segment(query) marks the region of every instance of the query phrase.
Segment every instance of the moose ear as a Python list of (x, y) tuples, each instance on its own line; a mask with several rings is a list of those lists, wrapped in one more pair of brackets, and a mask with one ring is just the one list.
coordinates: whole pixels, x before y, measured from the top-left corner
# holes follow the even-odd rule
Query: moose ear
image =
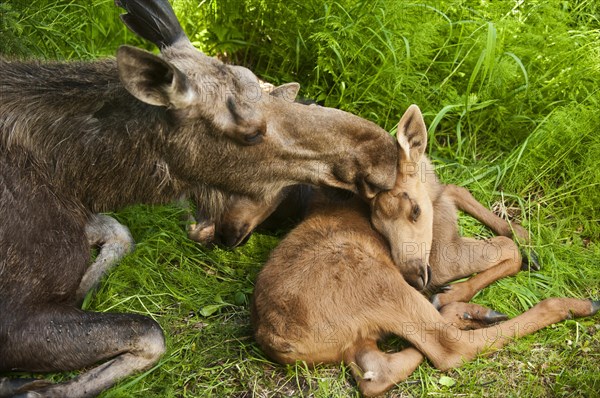
[(283, 84), (274, 88), (269, 94), (278, 98), (282, 98), (290, 102), (294, 102), (297, 96), (301, 86), (297, 83), (293, 82), (289, 83)]
[(190, 88), (186, 77), (182, 72), (170, 63), (151, 53), (131, 46), (120, 46), (117, 52), (117, 66), (120, 79), (128, 91), (139, 100), (152, 105), (179, 108), (190, 105), (194, 98), (193, 92)]
[(380, 187), (369, 180), (369, 176), (366, 176), (357, 181), (356, 185), (357, 185), (359, 195), (363, 198), (368, 200), (372, 200), (378, 193), (382, 191)]
[(407, 110), (402, 117), (398, 125), (397, 134), (397, 139), (400, 146), (400, 160), (409, 160), (413, 162), (418, 162), (418, 161), (424, 153), (427, 145), (427, 131), (422, 114), (418, 106), (413, 104)]

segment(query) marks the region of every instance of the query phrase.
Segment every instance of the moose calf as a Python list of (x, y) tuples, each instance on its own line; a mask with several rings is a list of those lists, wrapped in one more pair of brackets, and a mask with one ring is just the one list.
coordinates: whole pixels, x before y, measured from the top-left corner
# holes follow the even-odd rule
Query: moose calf
[[(455, 204), (478, 218), (502, 235), (510, 235), (513, 230), (522, 238), (527, 231), (499, 219), (474, 200), (466, 191), (452, 186), (443, 186), (438, 182), (424, 153), (427, 135), (422, 115), (416, 106), (411, 106), (402, 118), (398, 126), (399, 158), (395, 187), (376, 195), (367, 205), (357, 198), (342, 206), (321, 196), (315, 199), (308, 217), (287, 235), (273, 252), (257, 278), (251, 309), (251, 316), (257, 342), (269, 357), (282, 364), (304, 361), (311, 364), (343, 361), (349, 365), (362, 393), (368, 396), (378, 395), (410, 375), (426, 356), (439, 369), (444, 370), (458, 366), (485, 350), (499, 348), (516, 338), (572, 316), (590, 316), (598, 311), (600, 302), (565, 298), (546, 299), (521, 315), (493, 326), (485, 325), (505, 318), (500, 314), (476, 305), (458, 302), (469, 300), (477, 290), (499, 277), (517, 272), (522, 260), (513, 241), (503, 236), (487, 241), (477, 241), (459, 237), (457, 229)], [(468, 281), (454, 285), (434, 299), (441, 312), (406, 281), (421, 289), (431, 283), (440, 284), (474, 273), (479, 273)], [(380, 352), (376, 342), (387, 334), (395, 334), (408, 340), (414, 347), (390, 354)], [(493, 248), (496, 256), (485, 256), (488, 248)], [(460, 329), (474, 326), (485, 327), (467, 331)]]

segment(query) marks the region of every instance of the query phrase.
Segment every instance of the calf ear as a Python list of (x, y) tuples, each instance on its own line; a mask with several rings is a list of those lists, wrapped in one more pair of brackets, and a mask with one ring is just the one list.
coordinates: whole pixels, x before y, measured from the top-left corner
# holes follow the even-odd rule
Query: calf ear
[(117, 63), (119, 76), (126, 89), (139, 100), (152, 105), (179, 108), (190, 105), (194, 96), (186, 77), (182, 72), (170, 63), (151, 53), (131, 46), (120, 46), (117, 52)]
[(290, 83), (283, 84), (274, 88), (269, 94), (278, 98), (282, 98), (290, 102), (294, 102), (297, 96), (300, 89), (300, 84), (294, 82)]
[(412, 104), (407, 110), (402, 117), (398, 125), (397, 134), (397, 139), (400, 146), (400, 160), (409, 160), (413, 162), (418, 162), (421, 157), (424, 153), (427, 145), (427, 129), (421, 112), (417, 105)]

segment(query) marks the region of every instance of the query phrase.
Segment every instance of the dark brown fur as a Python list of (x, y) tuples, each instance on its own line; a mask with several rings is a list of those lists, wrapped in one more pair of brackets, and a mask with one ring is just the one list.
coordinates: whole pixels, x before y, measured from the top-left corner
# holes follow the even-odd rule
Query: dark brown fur
[[(83, 312), (77, 305), (117, 259), (133, 247), (127, 230), (110, 218), (92, 216), (96, 212), (114, 210), (133, 203), (166, 203), (188, 194), (196, 197), (210, 217), (222, 213), (224, 201), (230, 193), (269, 200), (284, 188), (299, 183), (332, 186), (359, 192), (367, 198), (393, 183), (389, 177), (396, 166), (396, 147), (386, 132), (370, 122), (339, 110), (294, 104), (299, 85), (291, 83), (263, 93), (256, 77), (247, 69), (224, 64), (197, 51), (181, 31), (169, 3), (162, 0), (118, 0), (130, 12), (124, 22), (162, 47), (160, 56), (125, 45), (118, 50), (116, 59), (87, 62), (23, 62), (0, 60), (0, 282), (0, 371), (58, 371), (90, 368), (70, 382), (49, 386), (0, 378), (0, 397), (21, 393), (31, 396), (81, 397), (94, 396), (128, 374), (146, 369), (156, 362), (165, 350), (161, 328), (151, 319), (135, 315)], [(89, 243), (102, 245), (99, 259), (88, 270)]]

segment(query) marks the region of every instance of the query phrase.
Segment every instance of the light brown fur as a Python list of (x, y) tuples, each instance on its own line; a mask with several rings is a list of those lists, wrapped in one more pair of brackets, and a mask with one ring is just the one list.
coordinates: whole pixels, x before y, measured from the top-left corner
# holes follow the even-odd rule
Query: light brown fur
[[(478, 326), (501, 319), (499, 314), (481, 307), (454, 301), (470, 299), (476, 290), (504, 275), (517, 272), (521, 260), (515, 244), (506, 237), (495, 238), (489, 243), (461, 238), (457, 233), (455, 206), (471, 212), (497, 232), (509, 235), (511, 230), (507, 223), (497, 218), (458, 187), (440, 185), (431, 173), (424, 179), (413, 180), (414, 174), (403, 175), (412, 159), (421, 169), (429, 163), (423, 156), (426, 132), (420, 111), (413, 105), (401, 120), (398, 135), (403, 149), (419, 147), (417, 152), (402, 153), (395, 187), (376, 196), (369, 207), (356, 198), (343, 205), (318, 196), (308, 217), (279, 244), (258, 276), (251, 308), (251, 315), (257, 343), (271, 359), (284, 364), (304, 361), (310, 364), (344, 362), (349, 365), (362, 393), (368, 396), (378, 395), (410, 375), (426, 356), (438, 369), (445, 370), (459, 366), (483, 351), (501, 347), (512, 340), (570, 316), (588, 316), (597, 312), (599, 303), (586, 300), (554, 298), (545, 300), (514, 319), (492, 326), (466, 331), (463, 321), (470, 318), (480, 319)], [(424, 285), (429, 281), (423, 270), (428, 258), (432, 268), (431, 283), (440, 284), (476, 272), (481, 272), (469, 281), (454, 285), (449, 291), (436, 297), (442, 306), (441, 313), (420, 293), (408, 284), (403, 274)], [(387, 334), (396, 334), (415, 346), (393, 354), (382, 353), (376, 343)], [(486, 245), (496, 245), (500, 254), (480, 267), (476, 260)], [(429, 217), (423, 213), (414, 221), (414, 204), (406, 206), (411, 200), (418, 204), (422, 212), (429, 211)], [(420, 231), (408, 229), (406, 219), (415, 224), (421, 220)], [(464, 249), (473, 246), (474, 254), (463, 259)], [(403, 242), (425, 249), (414, 253)], [(520, 237), (525, 233), (524, 229), (512, 227)], [(405, 260), (416, 266), (405, 270)], [(404, 240), (405, 230), (413, 240)], [(443, 254), (443, 250), (458, 250)]]

